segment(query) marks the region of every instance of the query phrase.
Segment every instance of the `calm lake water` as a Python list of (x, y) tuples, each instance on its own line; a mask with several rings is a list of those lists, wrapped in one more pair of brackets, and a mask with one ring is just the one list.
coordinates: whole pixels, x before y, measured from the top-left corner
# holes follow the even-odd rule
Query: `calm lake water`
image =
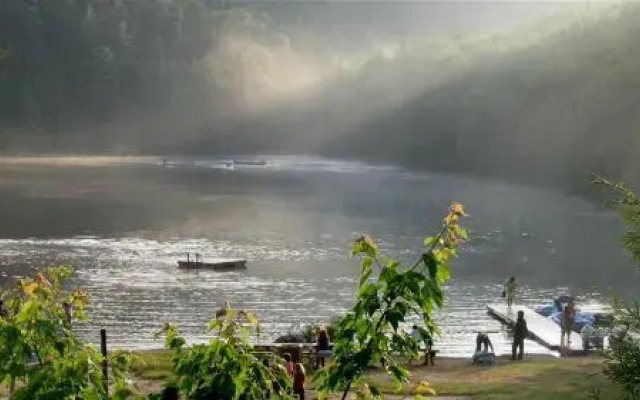
[[(156, 160), (122, 161), (93, 166), (0, 165), (0, 282), (4, 285), (43, 266), (70, 262), (76, 269), (75, 284), (88, 288), (92, 296), (91, 322), (77, 328), (88, 340), (96, 340), (99, 327), (107, 328), (112, 346), (131, 348), (160, 347), (151, 335), (166, 321), (177, 323), (190, 340), (204, 340), (203, 325), (226, 299), (233, 305), (253, 310), (261, 318), (263, 342), (312, 322), (324, 323), (351, 304), (358, 264), (348, 258), (349, 241), (359, 233), (372, 233), (390, 253), (410, 262), (418, 255), (423, 237), (435, 229), (451, 201), (462, 202), (471, 216), (465, 221), (471, 237), (453, 267), (453, 277), (447, 288), (447, 305), (438, 317), (443, 333), (436, 346), (447, 356), (470, 356), (477, 330), (490, 330), (498, 351), (507, 352), (509, 338), (503, 328), (486, 314), (485, 304), (499, 300), (502, 282), (515, 274), (523, 287), (520, 301), (533, 305), (565, 292), (578, 296), (581, 305), (601, 305), (612, 292), (629, 293), (638, 280), (618, 242), (621, 228), (616, 216), (587, 201), (557, 192), (470, 178), (409, 172), (401, 169), (302, 157), (266, 157), (267, 165), (224, 168), (219, 159), (175, 159), (164, 165)], [(206, 257), (241, 257), (249, 260), (248, 269), (242, 272), (189, 272), (177, 270), (176, 261), (188, 252), (199, 253)], [(544, 349), (531, 342), (527, 351), (544, 353)]]

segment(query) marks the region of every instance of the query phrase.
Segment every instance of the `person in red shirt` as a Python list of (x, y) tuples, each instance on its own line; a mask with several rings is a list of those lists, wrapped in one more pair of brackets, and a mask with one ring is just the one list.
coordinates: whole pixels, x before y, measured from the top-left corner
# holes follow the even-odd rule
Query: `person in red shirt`
[(285, 361), (285, 368), (290, 378), (294, 378), (294, 365), (292, 361), (292, 357), (290, 353), (285, 353), (284, 352), (283, 357)]
[(294, 394), (298, 395), (300, 400), (305, 400), (305, 382), (306, 376), (304, 368), (301, 363), (295, 364), (293, 380), (293, 390)]

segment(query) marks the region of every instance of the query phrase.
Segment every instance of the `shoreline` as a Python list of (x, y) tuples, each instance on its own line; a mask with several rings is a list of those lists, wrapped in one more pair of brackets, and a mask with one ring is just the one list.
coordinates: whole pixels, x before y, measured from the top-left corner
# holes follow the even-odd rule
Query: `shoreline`
[[(165, 348), (161, 347), (129, 348), (114, 346), (109, 348), (110, 353), (120, 351), (129, 352), (135, 354), (158, 354), (170, 351)], [(555, 359), (576, 358), (599, 357), (599, 353), (592, 353), (582, 356), (563, 357), (558, 351), (549, 350), (549, 353), (528, 353), (527, 357), (531, 359)], [(308, 346), (314, 345), (311, 343), (265, 343), (261, 344), (251, 343), (255, 350), (260, 350), (265, 349), (266, 352), (268, 348), (276, 349), (277, 345), (283, 347), (294, 347), (299, 345)], [(472, 353), (468, 356), (446, 355), (437, 354), (436, 360), (463, 361), (469, 361), (472, 357)], [(497, 361), (511, 357), (509, 352), (496, 352), (495, 354)], [(194, 342), (189, 344), (197, 343), (202, 344), (208, 343), (205, 341), (200, 342)], [(98, 346), (100, 344), (89, 343), (94, 346)], [(434, 348), (437, 350), (437, 346)]]
[(11, 166), (85, 166), (89, 167), (96, 166), (106, 166), (125, 163), (127, 164), (158, 161), (162, 158), (158, 156), (118, 155), (75, 155), (71, 154), (65, 155), (4, 155), (0, 156), (0, 166), (6, 165)]
[[(598, 353), (594, 353), (584, 356), (561, 357), (560, 355), (540, 353), (528, 353), (526, 355), (527, 359), (535, 360), (544, 359), (553, 360), (559, 359), (602, 358)], [(109, 350), (111, 352), (123, 351), (135, 354), (157, 354), (168, 353), (170, 350), (163, 348), (130, 349), (114, 347)], [(457, 356), (438, 355), (435, 359), (438, 360), (452, 361), (459, 362), (471, 360), (471, 355), (467, 357)], [(496, 360), (506, 360), (510, 357), (510, 353), (496, 353)], [(295, 344), (291, 344), (285, 343), (285, 345), (297, 345)], [(260, 345), (254, 345), (254, 347), (260, 347)]]

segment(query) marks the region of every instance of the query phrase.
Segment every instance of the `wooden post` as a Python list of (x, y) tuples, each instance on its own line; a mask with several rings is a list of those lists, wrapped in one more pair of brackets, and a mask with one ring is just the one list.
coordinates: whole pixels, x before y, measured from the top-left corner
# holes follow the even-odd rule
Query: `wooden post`
[(102, 366), (103, 383), (105, 392), (108, 394), (108, 372), (107, 349), (107, 344), (106, 329), (100, 329), (101, 345), (101, 353), (103, 357)]

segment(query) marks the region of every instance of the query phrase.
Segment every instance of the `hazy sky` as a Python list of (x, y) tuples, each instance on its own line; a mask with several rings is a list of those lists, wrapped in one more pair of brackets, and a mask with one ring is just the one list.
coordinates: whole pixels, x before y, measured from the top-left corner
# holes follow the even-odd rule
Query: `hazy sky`
[(498, 30), (512, 27), (569, 9), (578, 9), (597, 2), (564, 0), (556, 1), (519, 0), (497, 1), (466, 0), (440, 1), (416, 0), (386, 0), (382, 1), (360, 0), (229, 0), (233, 3), (245, 4), (264, 9), (272, 19), (289, 22), (293, 19), (303, 26), (317, 29), (330, 36), (333, 34), (353, 36), (365, 28), (381, 33), (402, 35), (409, 34), (462, 34), (480, 30)]

